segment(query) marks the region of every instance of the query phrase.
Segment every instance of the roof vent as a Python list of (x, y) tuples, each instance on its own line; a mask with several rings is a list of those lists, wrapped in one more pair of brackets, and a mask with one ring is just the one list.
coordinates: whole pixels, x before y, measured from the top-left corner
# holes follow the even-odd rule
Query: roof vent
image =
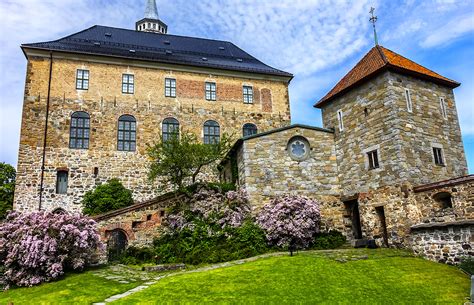
[(170, 50), (166, 50), (166, 52), (164, 52), (168, 55), (171, 55), (172, 53), (172, 51)]
[(113, 35), (111, 33), (107, 32), (105, 34), (106, 37), (110, 37)]
[(131, 53), (135, 53), (137, 52), (133, 49), (130, 49), (129, 52)]
[(204, 61), (208, 61), (208, 58), (204, 57), (202, 57), (203, 62)]
[(243, 62), (243, 59), (239, 58), (237, 58), (237, 62)]
[(166, 45), (170, 45), (170, 41), (168, 40), (166, 40), (162, 42)]
[(100, 42), (94, 42), (95, 47), (96, 46), (100, 46), (101, 45)]
[(223, 50), (221, 51), (225, 50), (225, 47), (221, 46), (220, 48), (219, 46), (219, 50)]

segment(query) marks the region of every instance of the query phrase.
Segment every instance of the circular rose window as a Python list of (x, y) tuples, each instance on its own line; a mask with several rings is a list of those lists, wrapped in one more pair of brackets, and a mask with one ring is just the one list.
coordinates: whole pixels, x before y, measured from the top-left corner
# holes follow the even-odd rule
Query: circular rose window
[(295, 160), (300, 161), (306, 160), (309, 156), (310, 151), (310, 147), (308, 142), (305, 138), (301, 137), (294, 137), (289, 141), (288, 146), (288, 151), (291, 158)]

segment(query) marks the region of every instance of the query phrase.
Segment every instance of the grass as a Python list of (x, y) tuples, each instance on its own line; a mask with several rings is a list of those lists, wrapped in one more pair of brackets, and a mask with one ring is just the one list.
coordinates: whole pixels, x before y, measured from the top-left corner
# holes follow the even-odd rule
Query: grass
[[(113, 303), (122, 304), (194, 303), (244, 303), (254, 304), (267, 303), (356, 304), (433, 304), (437, 303), (450, 304), (463, 304), (469, 294), (469, 277), (454, 267), (435, 263), (414, 257), (408, 252), (389, 249), (345, 249), (343, 250), (301, 252), (292, 257), (286, 255), (263, 258), (237, 265), (206, 271), (191, 273), (177, 273), (163, 279), (146, 289)], [(113, 295), (127, 291), (141, 284), (143, 280), (124, 284), (98, 276), (98, 274), (121, 274), (126, 277), (156, 276), (156, 274), (141, 273), (134, 268), (112, 266), (91, 270), (78, 274), (69, 274), (62, 280), (30, 288), (18, 288), (0, 293), (0, 304), (85, 304), (100, 302)]]
[(0, 304), (5, 305), (11, 303), (16, 305), (25, 304), (89, 304), (102, 301), (112, 295), (124, 292), (138, 286), (140, 282), (124, 284), (109, 280), (103, 278), (93, 274), (92, 270), (77, 274), (69, 274), (63, 279), (55, 282), (45, 283), (41, 285), (29, 288), (16, 288), (8, 290), (4, 292), (0, 292)]
[[(436, 303), (451, 304), (462, 304), (469, 295), (469, 278), (455, 267), (435, 263), (413, 257), (405, 252), (384, 249), (372, 250), (362, 249), (360, 250), (303, 252), (293, 257), (286, 256), (266, 258), (240, 265), (198, 273), (181, 274), (163, 279), (149, 288), (116, 302), (118, 304), (191, 303), (279, 303), (338, 304), (342, 303), (361, 304), (432, 304)], [(368, 259), (352, 260), (368, 255)], [(343, 264), (335, 259), (348, 261)]]

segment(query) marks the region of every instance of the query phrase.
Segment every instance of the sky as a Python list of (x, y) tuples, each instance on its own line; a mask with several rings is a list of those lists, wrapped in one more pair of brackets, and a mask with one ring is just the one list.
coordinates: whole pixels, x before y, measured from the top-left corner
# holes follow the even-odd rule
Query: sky
[[(290, 84), (290, 96), (292, 123), (302, 123), (322, 127), (320, 111), (311, 106), (327, 93), (374, 45), (372, 27), (369, 21), (369, 10), (373, 6), (378, 17), (377, 30), (380, 44), (445, 76), (463, 84), (454, 90), (470, 174), (474, 171), (474, 0), (434, 0), (430, 1), (366, 0), (348, 1), (340, 0), (203, 0), (199, 1), (179, 0), (156, 0), (160, 17), (167, 25), (170, 34), (191, 36), (231, 41), (249, 53), (271, 66), (293, 73), (295, 77)], [(0, 162), (6, 162), (16, 166), (17, 159), (26, 67), (26, 60), (20, 48), (20, 44), (53, 40), (79, 31), (96, 24), (133, 29), (135, 22), (143, 17), (146, 0), (1, 0), (0, 7)]]

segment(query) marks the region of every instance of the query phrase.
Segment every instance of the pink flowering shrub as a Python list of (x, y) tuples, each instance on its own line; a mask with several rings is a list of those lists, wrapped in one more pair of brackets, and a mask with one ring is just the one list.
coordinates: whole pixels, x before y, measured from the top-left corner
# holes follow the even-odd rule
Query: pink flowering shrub
[(11, 212), (7, 217), (5, 222), (0, 225), (0, 264), (4, 265), (5, 271), (4, 275), (8, 285), (31, 286), (56, 279), (63, 274), (65, 270), (73, 269), (75, 270), (83, 268), (92, 258), (95, 254), (97, 249), (103, 247), (94, 221), (90, 218), (78, 215), (58, 214), (39, 212), (21, 214), (17, 212)]
[(267, 240), (273, 246), (289, 248), (290, 252), (297, 248), (307, 248), (314, 239), (315, 234), (319, 232), (320, 218), (321, 220), (319, 204), (315, 201), (306, 197), (296, 196), (275, 197), (271, 202), (264, 206), (257, 216), (257, 224), (265, 231)]

